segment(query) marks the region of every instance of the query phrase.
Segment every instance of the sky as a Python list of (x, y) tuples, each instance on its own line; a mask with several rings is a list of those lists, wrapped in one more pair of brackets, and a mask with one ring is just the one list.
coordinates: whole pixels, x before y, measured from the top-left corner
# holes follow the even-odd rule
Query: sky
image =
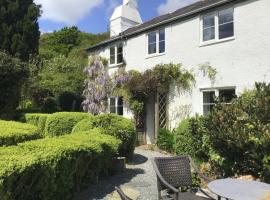
[[(122, 4), (123, 0), (34, 0), (36, 4), (42, 5), (42, 12), (41, 16), (39, 20), (40, 30), (42, 33), (51, 32), (58, 30), (66, 26), (76, 26), (82, 31), (90, 33), (100, 33), (108, 31), (109, 20), (113, 12), (116, 7)], [(151, 19), (157, 16), (170, 12), (199, 0), (138, 0), (139, 11), (143, 20), (146, 21)]]

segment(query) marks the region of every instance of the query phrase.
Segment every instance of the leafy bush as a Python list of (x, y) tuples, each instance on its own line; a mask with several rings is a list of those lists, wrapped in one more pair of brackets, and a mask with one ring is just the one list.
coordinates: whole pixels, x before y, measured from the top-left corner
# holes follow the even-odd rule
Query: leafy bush
[(177, 129), (176, 128), (175, 135), (175, 151), (177, 155), (186, 154), (192, 156), (193, 158), (197, 160), (202, 161), (206, 158), (207, 158), (207, 152), (204, 151), (203, 146), (203, 136), (206, 131), (204, 127), (203, 117), (193, 117), (195, 118), (186, 119), (182, 121)]
[(136, 136), (135, 127), (134, 123), (130, 120), (115, 114), (102, 114), (91, 118), (88, 118), (78, 123), (74, 128), (72, 132), (74, 133), (82, 131), (88, 131), (93, 129), (97, 129), (101, 131), (101, 132), (105, 134), (114, 136), (122, 141), (119, 152), (120, 155), (129, 158), (132, 156), (135, 148)]
[(37, 139), (41, 137), (39, 133), (38, 128), (32, 125), (15, 122), (9, 121), (4, 121), (0, 120), (0, 146), (6, 146), (15, 145), (21, 142)]
[(21, 91), (21, 88), (22, 84), (26, 77), (28, 72), (27, 66), (18, 59), (13, 58), (5, 53), (1, 52), (0, 53), (0, 106), (0, 115), (6, 113), (14, 112), (19, 103)]
[(159, 132), (157, 142), (157, 146), (161, 149), (169, 152), (173, 152), (174, 151), (173, 146), (174, 148), (174, 135), (170, 130), (164, 129), (160, 129)]
[(256, 89), (253, 91), (246, 92), (240, 97), (234, 100), (231, 105), (226, 105), (219, 103), (208, 117), (206, 125), (209, 133), (206, 138), (205, 145), (207, 146), (211, 162), (218, 172), (223, 176), (227, 176), (243, 174), (250, 174), (256, 177), (259, 177), (268, 182), (270, 181), (270, 123), (270, 84), (256, 84)]
[(89, 117), (89, 114), (87, 113), (66, 112), (65, 112), (58, 112), (60, 113), (55, 113), (49, 116), (46, 122), (45, 129), (45, 135), (48, 136), (57, 136), (71, 133), (74, 126), (79, 122), (84, 119)]
[(1, 200), (12, 200), (16, 199), (25, 200), (55, 200), (72, 199), (73, 193), (78, 191), (87, 184), (97, 182), (99, 177), (108, 175), (111, 169), (112, 157), (116, 154), (120, 141), (110, 136), (94, 133), (89, 134), (81, 133), (79, 134), (67, 135), (54, 138), (49, 138), (23, 143), (12, 147), (0, 148), (0, 192)]
[(28, 114), (24, 114), (22, 121), (25, 122), (29, 124), (31, 124), (37, 127), (38, 127), (39, 131), (42, 133), (44, 133), (45, 129), (45, 127), (47, 119), (50, 115), (51, 114), (30, 113), (32, 114), (28, 113), (30, 114), (26, 113)]

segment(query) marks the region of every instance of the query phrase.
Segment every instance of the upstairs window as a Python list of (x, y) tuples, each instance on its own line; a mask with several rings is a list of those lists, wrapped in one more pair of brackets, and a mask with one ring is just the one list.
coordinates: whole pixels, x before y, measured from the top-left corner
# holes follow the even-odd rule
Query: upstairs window
[(203, 16), (202, 19), (202, 42), (214, 41), (218, 41), (233, 37), (234, 35), (234, 11), (233, 7), (228, 9), (222, 10), (209, 15)]
[(227, 89), (214, 89), (210, 91), (203, 91), (203, 114), (206, 115), (213, 110), (213, 109), (215, 105), (215, 101), (216, 97), (219, 97), (220, 101), (225, 104), (230, 104), (233, 99), (237, 97), (236, 96), (235, 88), (229, 88)]
[(123, 62), (123, 46), (121, 45), (114, 45), (116, 46), (112, 46), (110, 49), (110, 65), (115, 65), (124, 63)]
[(165, 52), (165, 29), (160, 29), (160, 30), (152, 32), (148, 34), (148, 54), (150, 55), (157, 54), (161, 54)]

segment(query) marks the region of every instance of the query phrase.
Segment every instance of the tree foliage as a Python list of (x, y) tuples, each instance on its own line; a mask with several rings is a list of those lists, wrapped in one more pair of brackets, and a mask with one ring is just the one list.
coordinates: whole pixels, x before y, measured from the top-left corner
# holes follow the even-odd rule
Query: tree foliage
[(0, 52), (0, 106), (0, 114), (8, 113), (14, 111), (18, 105), (20, 99), (21, 89), (22, 85), (26, 78), (28, 74), (28, 69), (26, 64), (21, 62), (19, 59), (13, 58), (9, 55), (5, 53)]
[(33, 0), (22, 0), (18, 1), (10, 0), (1, 0), (0, 7), (0, 50), (8, 51), (11, 55), (15, 55), (25, 61), (29, 59), (29, 55), (33, 54), (34, 55), (38, 53), (39, 39), (40, 35), (38, 22), (38, 18), (40, 15), (40, 7), (33, 2)]

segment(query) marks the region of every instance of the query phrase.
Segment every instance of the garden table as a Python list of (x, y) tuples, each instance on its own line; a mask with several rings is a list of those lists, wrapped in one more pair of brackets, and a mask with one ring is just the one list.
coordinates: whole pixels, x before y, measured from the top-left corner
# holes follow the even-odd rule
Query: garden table
[(214, 193), (219, 196), (219, 200), (222, 197), (227, 199), (238, 200), (270, 200), (270, 185), (268, 184), (255, 181), (244, 180), (238, 179), (221, 179), (210, 182), (207, 187)]

